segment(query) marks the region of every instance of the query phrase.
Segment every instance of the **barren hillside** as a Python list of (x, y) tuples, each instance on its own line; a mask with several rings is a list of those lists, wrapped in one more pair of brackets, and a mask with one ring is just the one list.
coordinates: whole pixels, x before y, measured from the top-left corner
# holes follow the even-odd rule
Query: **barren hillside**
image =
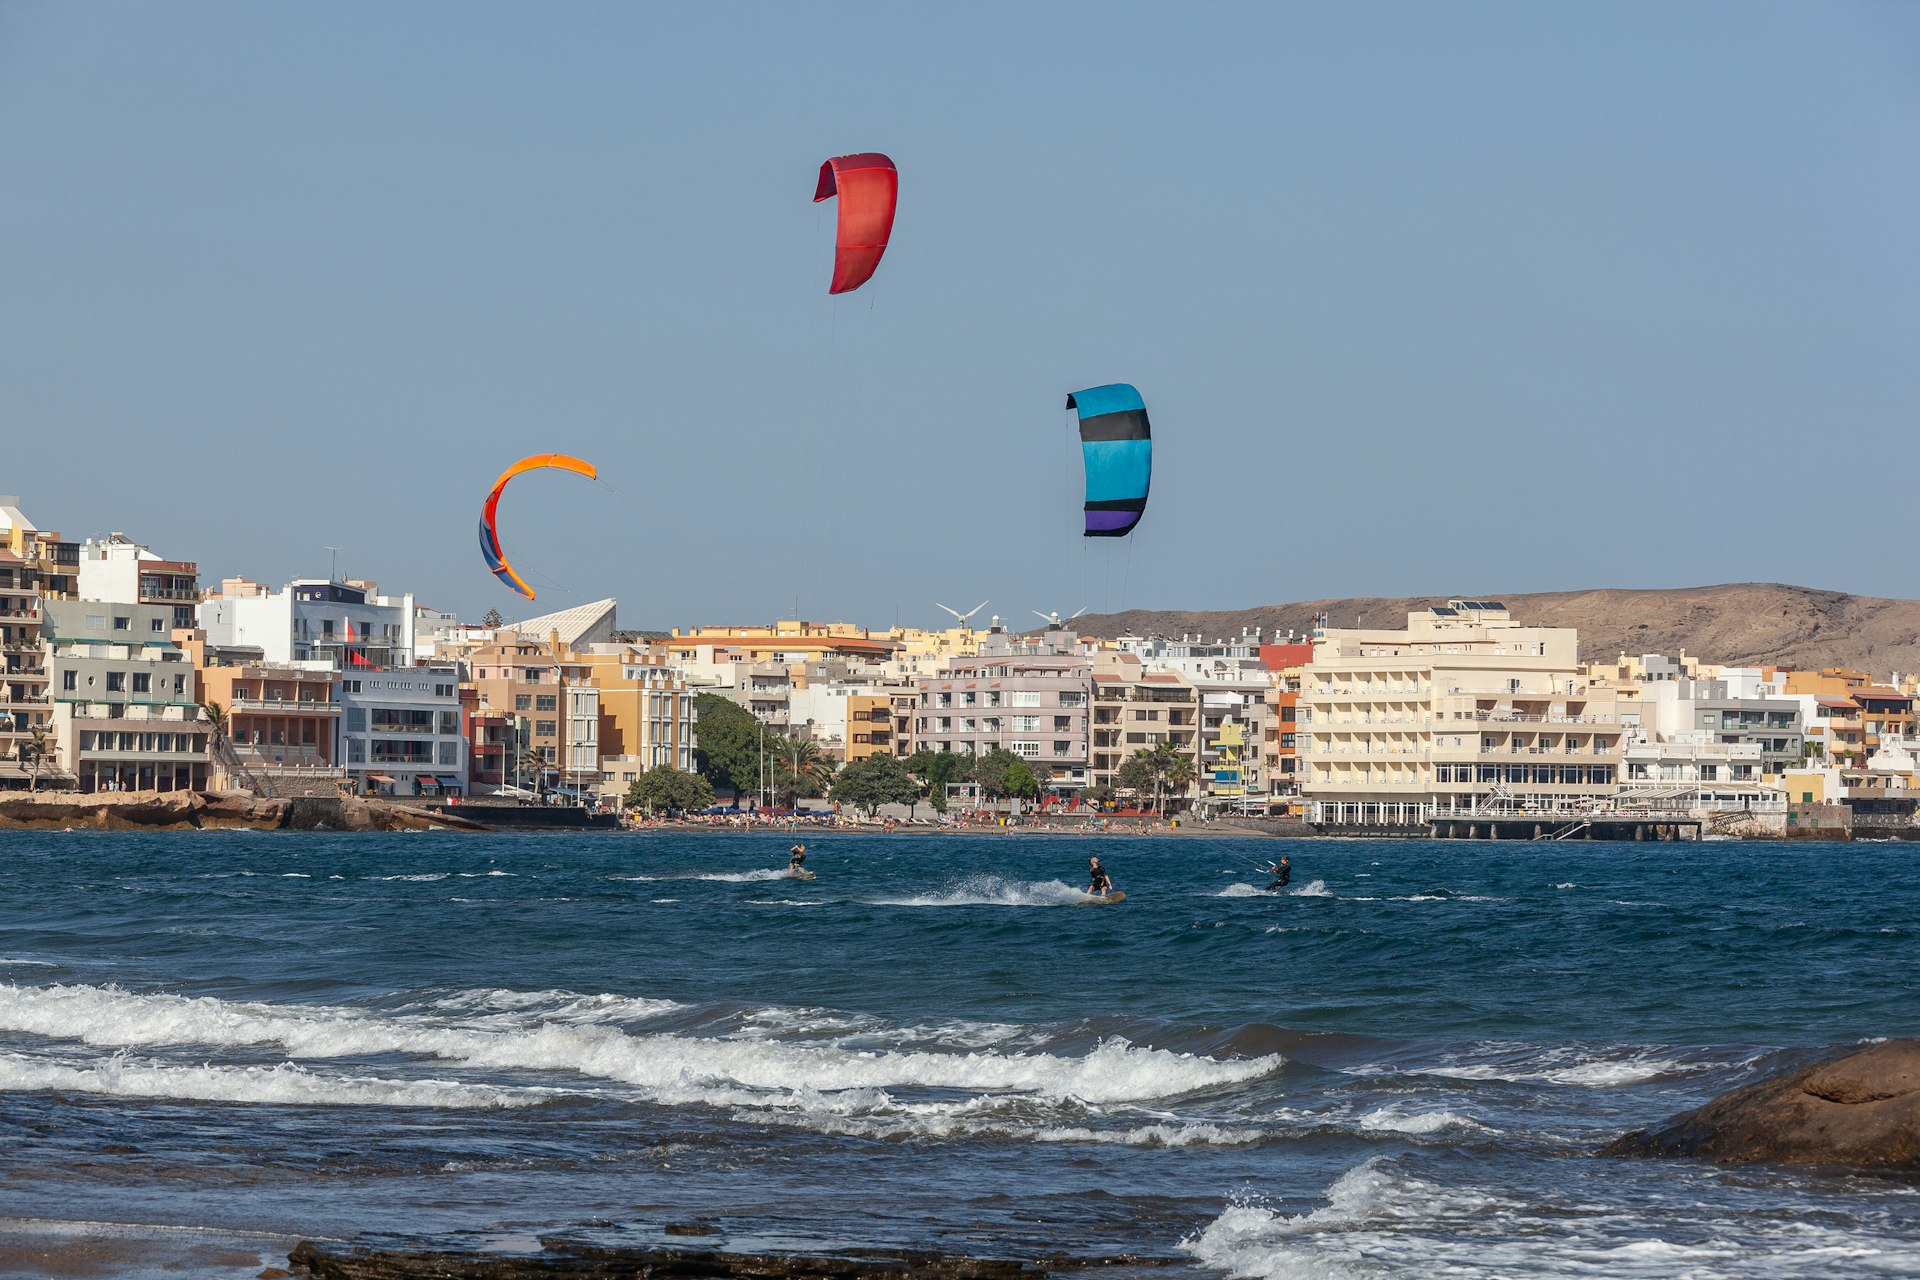
[[(1528, 594), (1483, 593), (1476, 598), (1505, 600), (1517, 620), (1534, 625), (1578, 628), (1582, 657), (1593, 661), (1625, 652), (1688, 653), (1712, 662), (1814, 668), (1835, 665), (1863, 668), (1881, 676), (1920, 669), (1920, 601), (1867, 597), (1780, 584), (1749, 583), (1659, 590), (1606, 589)], [(1109, 638), (1124, 633), (1174, 635), (1237, 636), (1244, 627), (1260, 627), (1269, 640), (1310, 630), (1315, 613), (1326, 610), (1334, 627), (1401, 627), (1409, 610), (1445, 603), (1446, 597), (1317, 600), (1228, 611), (1135, 611), (1081, 617), (1075, 624), (1084, 634)]]

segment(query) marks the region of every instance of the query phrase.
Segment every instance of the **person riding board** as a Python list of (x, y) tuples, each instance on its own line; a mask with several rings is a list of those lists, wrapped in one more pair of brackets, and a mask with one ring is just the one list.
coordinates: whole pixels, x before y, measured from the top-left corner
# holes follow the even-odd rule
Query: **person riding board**
[(1266, 888), (1270, 891), (1285, 887), (1289, 884), (1291, 876), (1291, 864), (1289, 855), (1283, 854), (1278, 864), (1274, 864), (1270, 861), (1267, 868), (1268, 873), (1275, 878)]
[(804, 873), (805, 852), (806, 846), (802, 843), (797, 843), (790, 847), (790, 854), (788, 875), (798, 877)]
[(1091, 897), (1104, 897), (1114, 892), (1112, 880), (1097, 855), (1090, 858), (1090, 884), (1086, 893)]

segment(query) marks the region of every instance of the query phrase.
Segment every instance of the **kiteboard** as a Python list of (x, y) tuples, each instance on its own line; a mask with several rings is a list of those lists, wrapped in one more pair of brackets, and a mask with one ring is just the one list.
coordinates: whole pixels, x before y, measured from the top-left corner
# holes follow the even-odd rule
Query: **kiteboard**
[(788, 873), (790, 878), (805, 880), (811, 880), (816, 878), (815, 873), (802, 869), (792, 870)]
[(1076, 905), (1101, 905), (1118, 903), (1126, 899), (1126, 894), (1120, 890), (1103, 895), (1089, 895), (1082, 898)]

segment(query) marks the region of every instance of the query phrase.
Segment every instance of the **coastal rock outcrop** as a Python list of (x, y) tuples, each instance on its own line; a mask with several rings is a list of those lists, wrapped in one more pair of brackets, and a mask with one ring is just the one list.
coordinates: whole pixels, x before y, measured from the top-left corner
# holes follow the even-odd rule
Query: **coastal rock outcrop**
[(302, 1241), (288, 1254), (292, 1267), (319, 1280), (443, 1280), (552, 1280), (555, 1276), (605, 1280), (653, 1277), (663, 1280), (691, 1280), (696, 1277), (733, 1277), (765, 1280), (903, 1280), (907, 1277), (928, 1277), (932, 1280), (1040, 1280), (1048, 1274), (1044, 1268), (1028, 1263), (932, 1253), (871, 1251), (853, 1255), (763, 1254), (665, 1248), (614, 1248), (543, 1239), (539, 1254), (494, 1254), (418, 1249), (387, 1249)]
[(375, 800), (331, 797), (298, 799), (259, 798), (244, 792), (149, 791), (93, 793), (54, 792), (0, 795), (0, 829), (60, 829), (127, 830), (150, 829), (325, 829), (359, 831), (388, 831), (442, 829), (487, 830), (483, 824), (456, 815)]
[(1730, 1163), (1759, 1162), (1839, 1164), (1891, 1172), (1920, 1173), (1920, 1040), (1899, 1038), (1731, 1091), (1657, 1129), (1630, 1133), (1601, 1150), (1606, 1156), (1680, 1156)]

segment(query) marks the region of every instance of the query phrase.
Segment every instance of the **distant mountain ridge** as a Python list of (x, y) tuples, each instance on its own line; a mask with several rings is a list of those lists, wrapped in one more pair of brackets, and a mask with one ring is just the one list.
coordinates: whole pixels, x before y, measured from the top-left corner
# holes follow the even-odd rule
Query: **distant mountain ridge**
[[(1871, 597), (1774, 583), (1744, 583), (1673, 589), (1605, 589), (1523, 594), (1457, 593), (1455, 598), (1504, 600), (1516, 620), (1528, 625), (1577, 628), (1583, 660), (1604, 660), (1626, 653), (1687, 653), (1709, 662), (1733, 665), (1775, 665), (1806, 669), (1833, 666), (1856, 667), (1883, 678), (1920, 669), (1920, 601)], [(1310, 631), (1316, 614), (1326, 611), (1333, 627), (1400, 628), (1408, 611), (1447, 603), (1448, 596), (1328, 599), (1223, 611), (1132, 611), (1079, 617), (1073, 625), (1084, 635), (1110, 638), (1123, 634), (1196, 635), (1209, 639), (1239, 636), (1244, 628), (1259, 627), (1266, 642), (1284, 641), (1290, 629), (1298, 640)]]

